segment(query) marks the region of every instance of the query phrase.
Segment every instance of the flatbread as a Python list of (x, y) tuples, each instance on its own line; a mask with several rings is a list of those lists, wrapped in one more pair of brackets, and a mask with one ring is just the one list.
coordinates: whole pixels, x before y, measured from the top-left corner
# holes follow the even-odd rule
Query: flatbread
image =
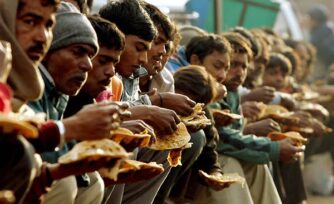
[(187, 143), (186, 145), (181, 148), (175, 149), (170, 150), (168, 155), (167, 160), (168, 161), (170, 166), (173, 167), (182, 166), (182, 161), (181, 163), (182, 156), (182, 152), (184, 149), (191, 148), (191, 147), (193, 143)]
[(183, 149), (172, 149), (174, 150), (170, 150), (168, 155), (167, 160), (168, 161), (170, 166), (173, 167), (182, 166), (181, 157), (182, 159), (182, 153)]
[(125, 160), (121, 160), (121, 164), (118, 171), (116, 180), (112, 174), (112, 178), (105, 169), (100, 169), (99, 172), (102, 177), (107, 178), (112, 180), (114, 180), (108, 183), (112, 185), (112, 182), (117, 183), (127, 183), (136, 182), (138, 181), (150, 179), (164, 172), (164, 169), (161, 164), (158, 164), (155, 162), (146, 163), (134, 160), (126, 159)]
[(265, 118), (269, 118), (274, 115), (280, 115), (280, 114), (289, 112), (286, 108), (280, 105), (271, 105), (259, 104), (259, 108), (261, 109), (261, 113), (259, 117), (261, 119)]
[(111, 135), (110, 139), (120, 144), (124, 147), (129, 147), (127, 146), (136, 147), (145, 147), (149, 145), (151, 139), (151, 135), (147, 133), (149, 132), (146, 130), (140, 133), (136, 134), (129, 130), (125, 128), (120, 127), (115, 130), (111, 131)]
[(0, 124), (1, 132), (6, 134), (13, 133), (19, 134), (29, 139), (37, 138), (38, 136), (38, 129), (29, 123), (20, 119), (18, 116), (19, 115), (11, 115), (0, 113)]
[(61, 156), (58, 160), (59, 163), (65, 164), (72, 163), (84, 160), (87, 160), (92, 161), (97, 160), (103, 157), (107, 159), (119, 159), (126, 158), (132, 154), (127, 152), (126, 151), (122, 146), (121, 146), (117, 143), (109, 139), (103, 139), (101, 140), (100, 140), (83, 141), (75, 145), (72, 150), (71, 150), (67, 153), (66, 154)]
[(190, 140), (191, 137), (190, 136), (184, 123), (180, 122), (177, 126), (177, 130), (171, 135), (158, 136), (156, 137), (156, 141), (148, 146), (148, 148), (156, 150), (161, 150), (176, 149), (181, 148), (186, 145)]
[(180, 117), (181, 121), (187, 126), (193, 126), (198, 127), (203, 125), (208, 126), (206, 125), (211, 125), (211, 120), (210, 120), (205, 116), (205, 112), (203, 110), (204, 104), (202, 103), (198, 103), (193, 107), (193, 111), (191, 115), (187, 116), (183, 117), (185, 116)]
[(15, 203), (16, 199), (14, 193), (11, 191), (7, 190), (4, 190), (0, 191), (0, 203), (3, 204), (10, 204)]
[(227, 184), (231, 184), (238, 183), (242, 185), (242, 188), (246, 182), (245, 179), (236, 173), (227, 173), (220, 176), (216, 176), (210, 175), (205, 172), (201, 170), (198, 171), (198, 172), (200, 176), (212, 181), (215, 182), (219, 183), (220, 185)]
[(221, 126), (225, 126), (229, 125), (235, 121), (235, 120), (239, 120), (243, 118), (243, 116), (237, 114), (231, 113), (230, 114), (230, 110), (226, 109), (225, 110), (217, 109), (210, 109), (210, 113), (211, 112), (216, 124), (216, 126), (220, 127)]
[(268, 136), (271, 140), (275, 141), (282, 140), (286, 138), (289, 138), (293, 140), (299, 144), (302, 145), (306, 144), (308, 140), (305, 138), (301, 136), (299, 132), (291, 131), (289, 132), (282, 133), (280, 132), (272, 132), (268, 134)]

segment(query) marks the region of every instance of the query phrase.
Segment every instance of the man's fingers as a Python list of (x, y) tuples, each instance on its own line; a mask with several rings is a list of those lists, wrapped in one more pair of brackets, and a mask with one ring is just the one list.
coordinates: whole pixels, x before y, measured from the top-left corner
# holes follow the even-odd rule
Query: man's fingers
[[(174, 111), (173, 117), (174, 117), (175, 124), (178, 124), (182, 121), (180, 119)], [(176, 129), (176, 128), (175, 127), (175, 129)]]
[(188, 98), (187, 103), (192, 107), (194, 107), (196, 104), (196, 102)]

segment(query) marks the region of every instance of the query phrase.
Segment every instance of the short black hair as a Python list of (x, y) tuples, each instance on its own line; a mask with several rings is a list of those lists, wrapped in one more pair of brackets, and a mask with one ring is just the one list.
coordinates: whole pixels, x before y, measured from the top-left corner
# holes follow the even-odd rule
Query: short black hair
[(177, 70), (173, 75), (174, 79), (175, 91), (186, 95), (198, 103), (202, 103), (207, 104), (211, 102), (215, 98), (216, 94), (217, 81), (206, 71), (204, 67), (195, 65), (188, 65)]
[(223, 37), (214, 34), (210, 34), (205, 36), (200, 36), (192, 38), (186, 47), (186, 51), (185, 52), (187, 61), (189, 62), (192, 55), (197, 55), (200, 61), (203, 62), (204, 58), (209, 55), (215, 51), (217, 51), (221, 53), (230, 53), (231, 51), (230, 43)]
[(271, 53), (269, 62), (267, 66), (266, 65), (266, 70), (275, 68), (279, 66), (282, 72), (287, 75), (290, 75), (291, 71), (291, 64), (288, 58), (281, 54), (277, 53)]
[(119, 30), (115, 24), (102, 18), (97, 15), (91, 15), (93, 16), (88, 16), (88, 18), (94, 29), (96, 33), (98, 38), (99, 44), (101, 47), (106, 46), (104, 47), (111, 48), (117, 50), (124, 50), (125, 42), (125, 38), (123, 33)]
[(119, 29), (126, 35), (134, 35), (146, 41), (153, 41), (157, 34), (157, 31), (154, 25), (146, 11), (142, 8), (137, 0), (111, 0), (104, 6), (100, 9), (99, 13), (101, 17), (116, 24)]
[(171, 22), (168, 16), (163, 13), (162, 12), (162, 11), (155, 6), (149, 3), (144, 1), (140, 1), (141, 6), (142, 6), (149, 15), (151, 19), (158, 30), (160, 28), (164, 34), (167, 38), (167, 39), (172, 41), (174, 38), (174, 34), (175, 36), (176, 29), (175, 25)]
[(282, 54), (290, 61), (291, 65), (291, 74), (294, 75), (296, 70), (299, 70), (300, 64), (300, 59), (298, 55), (293, 49), (287, 49), (283, 50), (281, 54)]
[(261, 53), (261, 48), (262, 48), (260, 44), (254, 35), (248, 30), (242, 27), (235, 27), (230, 31), (238, 33), (248, 40), (250, 42), (252, 51), (253, 53), (254, 58), (258, 57)]
[[(42, 3), (40, 3), (44, 6), (55, 6), (55, 10), (57, 9), (60, 4), (61, 0), (42, 0)], [(19, 0), (18, 9), (17, 9), (18, 11), (22, 9), (25, 4), (25, 3), (22, 2), (22, 0)]]
[(249, 41), (244, 37), (241, 34), (232, 32), (227, 32), (222, 34), (222, 36), (226, 38), (231, 45), (233, 54), (234, 53), (238, 53), (247, 54), (248, 58), (248, 60), (251, 60), (253, 56), (253, 53), (251, 49), (251, 45)]

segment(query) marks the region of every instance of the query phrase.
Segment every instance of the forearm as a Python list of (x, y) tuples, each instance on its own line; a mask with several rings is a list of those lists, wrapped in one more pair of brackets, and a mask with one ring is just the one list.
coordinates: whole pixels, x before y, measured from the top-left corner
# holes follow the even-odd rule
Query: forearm
[(28, 141), (34, 146), (37, 153), (52, 151), (54, 151), (55, 148), (60, 146), (61, 144), (61, 136), (58, 127), (54, 121), (48, 121), (41, 126), (38, 131), (39, 131), (39, 137), (36, 139), (32, 139)]
[(221, 140), (223, 140), (220, 144), (220, 149), (223, 141), (226, 144), (230, 145), (235, 148), (233, 149), (227, 149), (232, 150), (238, 152), (243, 153), (244, 150), (246, 150), (246, 157), (249, 158), (249, 156), (247, 156), (247, 151), (252, 152), (253, 156), (254, 156), (258, 154), (264, 154), (268, 155), (266, 156), (268, 160), (277, 160), (279, 157), (279, 146), (277, 142), (273, 142), (269, 139), (265, 137), (258, 137), (254, 135), (245, 135), (241, 132), (237, 130), (230, 128), (220, 128), (219, 133)]

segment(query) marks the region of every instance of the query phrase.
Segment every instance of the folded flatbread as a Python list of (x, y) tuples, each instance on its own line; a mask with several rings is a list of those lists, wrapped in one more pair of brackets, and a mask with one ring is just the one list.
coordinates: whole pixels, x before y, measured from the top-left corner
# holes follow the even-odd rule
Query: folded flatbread
[(36, 127), (25, 121), (20, 119), (18, 116), (19, 115), (11, 115), (0, 113), (0, 126), (2, 133), (7, 134), (13, 133), (15, 134), (19, 134), (25, 137), (30, 139), (39, 137), (38, 136), (38, 131)]
[(211, 112), (216, 124), (216, 126), (220, 127), (221, 126), (225, 126), (229, 125), (235, 121), (235, 120), (239, 120), (243, 118), (244, 117), (238, 114), (231, 113), (230, 110), (226, 109), (222, 110), (220, 109), (210, 109), (210, 113)]
[(190, 140), (190, 136), (184, 123), (180, 122), (177, 126), (177, 129), (173, 134), (169, 135), (158, 136), (156, 137), (156, 141), (148, 146), (148, 148), (156, 150), (165, 150), (176, 149), (181, 148), (188, 144), (188, 143)]
[(109, 170), (105, 168), (99, 170), (99, 172), (101, 176), (112, 180), (116, 183), (128, 183), (135, 182), (152, 178), (164, 172), (164, 169), (161, 164), (158, 164), (155, 162), (146, 163), (134, 160), (126, 159), (123, 160), (122, 159), (118, 170), (117, 171), (117, 175), (115, 178), (115, 170), (111, 175)]
[(120, 127), (115, 130), (111, 131), (111, 135), (110, 139), (120, 144), (125, 147), (130, 146), (141, 147), (145, 147), (149, 145), (152, 135), (148, 134), (148, 133), (147, 129), (140, 133), (134, 133), (131, 131), (125, 128)]
[(265, 118), (269, 118), (274, 115), (279, 115), (283, 113), (288, 113), (289, 111), (284, 107), (280, 105), (266, 105), (262, 103), (257, 106), (261, 109), (261, 113), (259, 117), (261, 119)]
[(243, 187), (245, 183), (245, 178), (242, 177), (236, 173), (227, 173), (220, 176), (212, 175), (210, 175), (205, 172), (201, 170), (198, 171), (200, 172), (198, 172), (200, 176), (210, 180), (214, 182), (216, 182), (220, 184), (220, 185), (227, 184), (240, 183), (242, 186)]
[(170, 166), (173, 167), (181, 166), (182, 164), (181, 160), (182, 156), (182, 152), (184, 149), (191, 148), (192, 144), (193, 143), (189, 143), (187, 144), (183, 147), (182, 148), (174, 149), (170, 150), (168, 155), (167, 160), (168, 161)]
[(308, 140), (302, 136), (299, 132), (291, 131), (289, 132), (282, 133), (280, 132), (272, 132), (268, 134), (268, 136), (271, 140), (275, 141), (282, 140), (286, 138), (289, 138), (296, 142), (299, 145), (304, 145), (306, 144)]
[(83, 141), (77, 144), (67, 153), (61, 156), (58, 160), (59, 163), (66, 164), (80, 161), (85, 160), (92, 161), (97, 160), (101, 158), (112, 159), (121, 159), (126, 158), (132, 154), (127, 152), (126, 151), (122, 146), (115, 142), (109, 139), (103, 139), (101, 140), (100, 140)]
[(181, 121), (187, 126), (196, 126), (194, 127), (205, 125), (211, 125), (211, 120), (210, 120), (205, 116), (205, 112), (203, 110), (204, 104), (202, 103), (198, 103), (193, 107), (193, 111), (191, 115), (187, 116), (183, 117), (185, 116), (180, 117)]

